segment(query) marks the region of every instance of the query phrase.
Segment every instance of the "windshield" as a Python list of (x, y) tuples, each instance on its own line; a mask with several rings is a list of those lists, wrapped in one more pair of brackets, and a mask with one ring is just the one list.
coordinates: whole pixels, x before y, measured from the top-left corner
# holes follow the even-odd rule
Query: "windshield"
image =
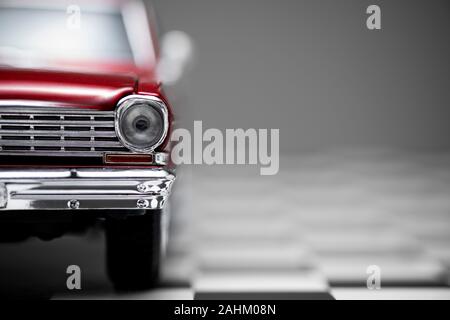
[(7, 64), (7, 60), (25, 60), (30, 62), (45, 61), (100, 62), (104, 63), (113, 62), (121, 62), (128, 63), (133, 62), (132, 54), (121, 15), (117, 12), (108, 12), (82, 11), (76, 6), (61, 9), (13, 8), (0, 6), (0, 64)]

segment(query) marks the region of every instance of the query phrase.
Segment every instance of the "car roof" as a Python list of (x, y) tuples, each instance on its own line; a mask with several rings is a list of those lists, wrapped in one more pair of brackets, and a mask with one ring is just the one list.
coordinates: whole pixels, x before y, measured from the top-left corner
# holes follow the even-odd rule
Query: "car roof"
[(75, 2), (72, 0), (42, 0), (38, 1), (34, 0), (0, 0), (0, 6), (14, 7), (37, 8), (67, 8), (68, 6), (75, 5), (86, 8), (110, 11), (118, 11), (123, 6), (130, 3), (135, 2), (142, 2), (139, 0), (78, 0)]

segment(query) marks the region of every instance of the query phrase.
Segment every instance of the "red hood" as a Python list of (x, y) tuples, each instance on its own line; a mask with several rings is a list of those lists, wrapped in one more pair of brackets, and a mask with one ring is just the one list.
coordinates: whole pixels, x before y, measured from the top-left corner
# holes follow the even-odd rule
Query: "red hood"
[(114, 108), (118, 100), (127, 95), (135, 93), (138, 87), (138, 75), (130, 74), (113, 75), (109, 74), (101, 74), (81, 73), (41, 70), (32, 70), (8, 68), (0, 68), (0, 100), (28, 100), (52, 102), (58, 103), (64, 105), (69, 105), (98, 108), (101, 109), (110, 109)]

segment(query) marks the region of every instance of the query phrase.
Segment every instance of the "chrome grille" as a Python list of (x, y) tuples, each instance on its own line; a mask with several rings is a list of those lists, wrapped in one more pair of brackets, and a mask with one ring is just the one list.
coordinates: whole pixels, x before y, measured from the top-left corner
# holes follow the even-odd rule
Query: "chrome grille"
[(101, 156), (107, 152), (129, 152), (119, 141), (114, 128), (114, 111), (104, 111), (57, 107), (35, 107), (31, 108), (9, 107), (0, 107), (0, 154), (27, 154), (52, 155)]

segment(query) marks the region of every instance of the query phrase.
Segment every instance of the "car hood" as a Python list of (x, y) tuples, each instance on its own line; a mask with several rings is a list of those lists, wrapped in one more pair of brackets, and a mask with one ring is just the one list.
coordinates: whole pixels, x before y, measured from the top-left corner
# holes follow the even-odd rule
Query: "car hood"
[(127, 95), (134, 93), (138, 85), (138, 77), (134, 74), (102, 74), (86, 73), (68, 72), (44, 70), (34, 70), (10, 68), (0, 68), (0, 100), (22, 100), (43, 101), (65, 106), (77, 106), (89, 108), (106, 109), (113, 109), (119, 99)]

